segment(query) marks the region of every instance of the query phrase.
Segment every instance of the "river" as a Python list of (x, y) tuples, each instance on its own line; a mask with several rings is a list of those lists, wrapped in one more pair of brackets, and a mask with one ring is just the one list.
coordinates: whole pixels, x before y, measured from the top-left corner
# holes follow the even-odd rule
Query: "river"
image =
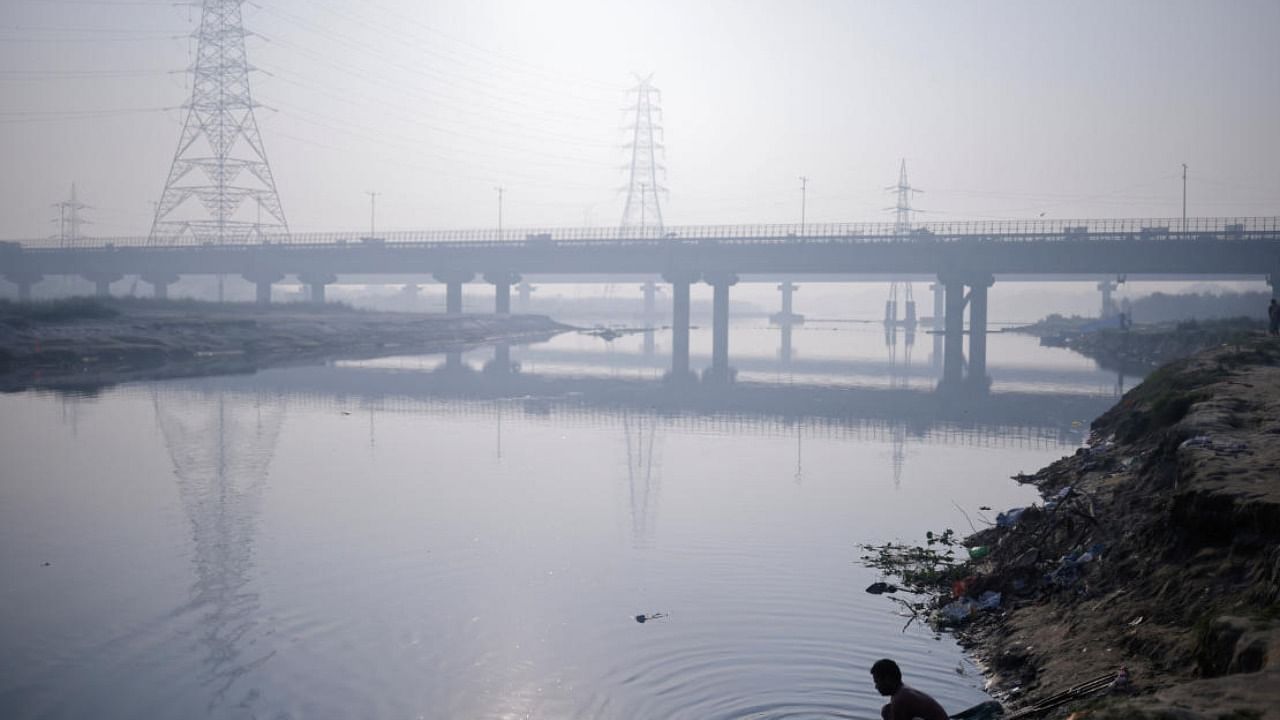
[[(897, 658), (908, 683), (927, 690), (952, 713), (983, 700), (982, 677), (950, 638), (905, 621), (895, 604), (863, 590), (880, 577), (858, 563), (861, 543), (920, 540), (929, 529), (964, 531), (1036, 496), (1008, 479), (1076, 450), (1092, 418), (1115, 401), (1121, 379), (1066, 351), (1039, 347), (1034, 337), (995, 333), (988, 344), (990, 393), (939, 394), (932, 335), (898, 336), (890, 346), (879, 324), (816, 320), (792, 329), (788, 361), (779, 329), (750, 319), (734, 323), (729, 341), (737, 378), (728, 386), (666, 379), (668, 335), (630, 334), (611, 341), (571, 332), (539, 345), (268, 370), (252, 375), (131, 384), (80, 394), (29, 391), (0, 397), (0, 639), (0, 718), (877, 718), (880, 704), (867, 670), (881, 656)], [(692, 337), (693, 368), (708, 364), (710, 328), (698, 328)]]

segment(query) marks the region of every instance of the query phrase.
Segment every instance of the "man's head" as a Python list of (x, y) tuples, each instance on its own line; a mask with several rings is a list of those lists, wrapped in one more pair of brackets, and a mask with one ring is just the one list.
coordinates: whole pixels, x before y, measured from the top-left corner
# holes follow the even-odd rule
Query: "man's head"
[(885, 696), (892, 696), (902, 685), (901, 672), (899, 666), (891, 659), (880, 659), (872, 665), (871, 672), (877, 692)]

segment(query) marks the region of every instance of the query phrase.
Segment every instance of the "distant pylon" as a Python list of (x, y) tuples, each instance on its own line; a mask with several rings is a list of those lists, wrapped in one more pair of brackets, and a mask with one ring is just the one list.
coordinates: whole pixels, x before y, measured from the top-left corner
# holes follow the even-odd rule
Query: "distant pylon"
[(627, 129), (631, 132), (631, 141), (625, 146), (631, 149), (627, 195), (621, 226), (625, 229), (638, 229), (639, 236), (658, 236), (662, 234), (663, 220), (658, 194), (667, 190), (658, 180), (661, 173), (665, 180), (665, 168), (658, 159), (662, 146), (660, 91), (651, 84), (651, 74), (643, 78), (637, 77), (638, 84), (628, 92), (635, 95), (635, 102), (626, 110), (634, 112), (633, 122)]
[[(193, 90), (180, 140), (156, 212), (149, 240), (154, 244), (211, 242), (218, 244), (251, 242), (288, 234), (288, 228), (253, 111), (256, 105), (250, 93), (249, 73), (252, 68), (247, 61), (241, 12), (242, 0), (203, 0), (196, 59), (193, 69)], [(265, 223), (255, 217), (254, 207), (266, 212)]]
[[(911, 194), (924, 191), (911, 187), (908, 181), (905, 159), (901, 159), (900, 176), (897, 186), (887, 186), (886, 190), (896, 193), (896, 206), (887, 209), (895, 212), (894, 234), (900, 236), (909, 235), (912, 230), (911, 213), (916, 211), (911, 207)], [(912, 294), (912, 287), (909, 281), (905, 282), (905, 318), (900, 322), (897, 315), (898, 303), (898, 281), (894, 280), (890, 284), (890, 297), (886, 304), (885, 324), (890, 325), (902, 324), (914, 330), (916, 323), (915, 303)]]
[(908, 184), (905, 159), (902, 159), (900, 167), (900, 176), (897, 186), (887, 186), (886, 190), (896, 193), (897, 199), (895, 206), (885, 209), (895, 211), (895, 222), (894, 229), (896, 235), (910, 234), (911, 229), (911, 213), (916, 211), (911, 206), (911, 194), (924, 192)]
[(58, 209), (58, 216), (51, 221), (58, 224), (58, 232), (56, 236), (59, 242), (60, 247), (75, 247), (82, 238), (81, 225), (89, 223), (80, 216), (80, 211), (90, 207), (78, 201), (75, 183), (72, 183), (68, 200), (56, 203), (52, 206)]

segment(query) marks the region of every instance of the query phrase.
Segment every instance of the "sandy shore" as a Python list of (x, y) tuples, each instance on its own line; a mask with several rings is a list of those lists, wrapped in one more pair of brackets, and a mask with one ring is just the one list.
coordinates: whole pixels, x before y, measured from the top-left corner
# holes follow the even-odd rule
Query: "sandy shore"
[(1126, 671), (1131, 682), (1082, 697), (1042, 713), (1048, 716), (1082, 718), (1280, 718), (1280, 341), (1257, 333), (1238, 344), (1209, 350), (1159, 369), (1093, 424), (1090, 445), (1032, 475), (1014, 478), (1037, 486), (1045, 502), (1012, 513), (1007, 509), (1001, 522), (962, 541), (979, 556), (949, 574), (933, 607), (950, 611), (950, 625), (991, 674), (993, 691), (1011, 708), (1027, 711), (1042, 701), (1085, 681)]
[(550, 336), (571, 329), (540, 315), (429, 315), (358, 311), (342, 306), (277, 305), (264, 308), (254, 305), (130, 300), (82, 301), (65, 307), (51, 306), (35, 309), (12, 304), (0, 309), (0, 392), (37, 387), (60, 389), (99, 387), (132, 380), (247, 372), (267, 367), (320, 361), (327, 358), (350, 358), (444, 351), (499, 340), (521, 341)]

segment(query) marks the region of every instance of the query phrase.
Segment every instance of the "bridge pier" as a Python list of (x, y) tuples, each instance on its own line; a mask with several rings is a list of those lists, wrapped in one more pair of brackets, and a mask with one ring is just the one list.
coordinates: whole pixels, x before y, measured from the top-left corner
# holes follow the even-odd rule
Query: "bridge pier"
[[(948, 273), (939, 277), (939, 282), (945, 287), (945, 305), (943, 371), (942, 384), (950, 386), (958, 385), (967, 378), (973, 384), (986, 388), (989, 383), (986, 373), (986, 357), (988, 290), (995, 282), (991, 273)], [(964, 332), (964, 311), (967, 304), (969, 308), (969, 361), (966, 372), (963, 340)], [(967, 296), (963, 293), (967, 285), (970, 291)]]
[(15, 273), (5, 273), (4, 278), (18, 286), (18, 300), (21, 302), (30, 302), (32, 293), (32, 286), (43, 279), (43, 275), (38, 273), (20, 272)]
[(989, 282), (980, 280), (971, 286), (969, 305), (970, 316), (968, 376), (971, 381), (985, 383), (987, 378), (986, 367), (986, 355), (988, 296), (988, 287), (994, 282), (993, 277)]
[(933, 310), (932, 325), (935, 330), (942, 329), (944, 325), (945, 309), (945, 287), (941, 282), (937, 282), (930, 285), (933, 299)]
[(730, 375), (728, 348), (729, 324), (729, 288), (738, 282), (738, 277), (732, 273), (716, 273), (706, 275), (705, 279), (713, 288), (712, 364), (710, 370), (710, 375), (726, 377)]
[(958, 278), (949, 278), (945, 280), (939, 279), (945, 290), (944, 331), (943, 382), (949, 384), (959, 383), (963, 376), (963, 338), (964, 310), (966, 302), (964, 295), (964, 282)]
[(299, 281), (308, 286), (308, 294), (310, 302), (315, 303), (325, 303), (325, 285), (337, 282), (337, 276), (329, 273), (308, 273), (298, 275)]
[(804, 317), (793, 312), (793, 294), (799, 291), (800, 287), (788, 279), (776, 286), (781, 293), (781, 308), (779, 312), (770, 316), (770, 323), (781, 326), (803, 323)]
[(463, 271), (450, 271), (433, 274), (433, 276), (437, 281), (446, 284), (446, 304), (445, 313), (450, 314), (461, 314), (463, 309), (462, 296), (462, 285), (474, 279), (474, 273)]
[(494, 355), (491, 361), (485, 365), (484, 369), (487, 373), (501, 375), (510, 374), (515, 368), (511, 360), (510, 349), (510, 344), (506, 342), (499, 342), (494, 347)]
[(521, 280), (516, 287), (517, 289), (517, 299), (519, 311), (527, 313), (530, 309), (531, 293), (536, 289), (532, 285), (525, 280)]
[(1269, 274), (1267, 281), (1272, 293), (1272, 298), (1276, 299), (1280, 302), (1280, 271)]
[(104, 298), (110, 297), (110, 285), (114, 282), (121, 280), (124, 275), (116, 273), (87, 273), (82, 276), (91, 282), (95, 284), (95, 297)]
[(158, 299), (168, 299), (168, 287), (179, 280), (179, 275), (172, 273), (146, 273), (140, 276), (141, 280), (153, 286), (153, 296)]
[(656, 313), (656, 297), (657, 287), (655, 282), (651, 280), (645, 282), (641, 287), (643, 298), (643, 314), (645, 318), (652, 318)]
[(673, 309), (672, 332), (672, 375), (677, 378), (683, 378), (689, 374), (690, 289), (691, 284), (697, 280), (700, 274), (694, 272), (673, 272), (663, 274), (663, 279), (672, 285), (672, 305)]
[(793, 353), (792, 348), (792, 339), (793, 323), (784, 323), (780, 325), (781, 337), (781, 342), (779, 350), (779, 355), (781, 362), (785, 365), (790, 365)]
[(1101, 302), (1100, 319), (1106, 320), (1115, 317), (1118, 311), (1113, 298), (1113, 293), (1118, 287), (1117, 282), (1109, 279), (1104, 279), (1097, 284), (1097, 289), (1101, 292), (1102, 298)]
[(271, 304), (272, 290), (272, 284), (283, 280), (284, 275), (278, 272), (266, 270), (261, 270), (242, 274), (242, 278), (255, 285), (255, 300), (258, 305), (265, 306)]
[(510, 291), (512, 284), (520, 281), (520, 276), (516, 273), (504, 271), (485, 273), (484, 280), (495, 286), (495, 314), (504, 315), (509, 315), (511, 311)]

